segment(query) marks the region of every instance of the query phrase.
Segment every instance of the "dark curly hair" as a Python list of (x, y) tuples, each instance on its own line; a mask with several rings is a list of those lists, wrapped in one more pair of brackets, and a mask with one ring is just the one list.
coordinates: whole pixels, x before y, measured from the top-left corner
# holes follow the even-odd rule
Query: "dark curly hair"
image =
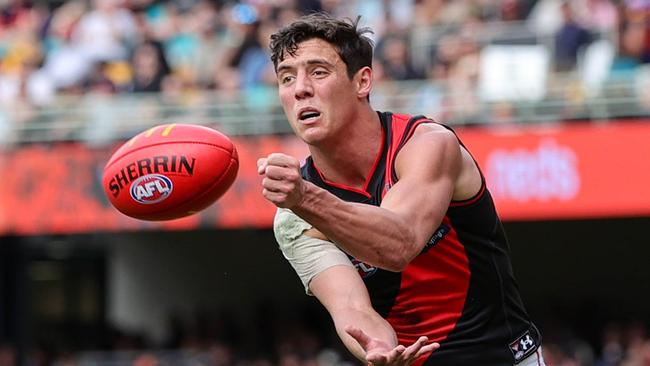
[(343, 20), (337, 19), (326, 13), (314, 13), (302, 17), (272, 35), (270, 44), (271, 56), (276, 72), (278, 64), (289, 54), (294, 57), (300, 43), (311, 39), (318, 38), (330, 43), (347, 66), (347, 74), (351, 80), (357, 71), (366, 66), (371, 67), (373, 54), (373, 41), (364, 34), (373, 33), (368, 27), (358, 28), (360, 16), (354, 21), (350, 19)]

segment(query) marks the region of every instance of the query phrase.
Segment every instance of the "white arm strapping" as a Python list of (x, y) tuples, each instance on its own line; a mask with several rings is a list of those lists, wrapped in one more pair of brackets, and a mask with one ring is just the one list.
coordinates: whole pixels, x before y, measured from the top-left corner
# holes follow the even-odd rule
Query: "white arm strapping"
[(309, 289), (309, 284), (313, 278), (330, 267), (338, 265), (353, 266), (347, 255), (338, 248), (334, 243), (305, 235), (304, 232), (312, 228), (312, 226), (301, 218), (288, 209), (278, 208), (274, 221), (274, 233), (280, 249), (285, 257), (290, 263), (300, 278), (307, 294), (312, 295)]

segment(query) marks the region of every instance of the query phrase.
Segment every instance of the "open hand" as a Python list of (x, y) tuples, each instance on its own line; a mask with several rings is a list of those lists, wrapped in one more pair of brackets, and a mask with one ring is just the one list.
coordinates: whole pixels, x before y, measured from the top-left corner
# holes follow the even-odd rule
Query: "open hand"
[(372, 338), (360, 329), (352, 326), (347, 326), (345, 331), (358, 342), (366, 353), (365, 357), (367, 362), (374, 366), (403, 366), (410, 365), (420, 357), (425, 355), (439, 348), (439, 343), (434, 342), (426, 345), (428, 338), (424, 336), (420, 337), (416, 342), (409, 346), (399, 345), (392, 347), (385, 342), (378, 339)]

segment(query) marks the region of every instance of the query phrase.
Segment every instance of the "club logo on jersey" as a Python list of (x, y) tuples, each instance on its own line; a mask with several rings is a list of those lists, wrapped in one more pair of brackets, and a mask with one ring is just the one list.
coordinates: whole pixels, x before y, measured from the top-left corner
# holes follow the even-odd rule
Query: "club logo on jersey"
[(375, 274), (377, 271), (377, 267), (375, 267), (360, 261), (355, 258), (351, 258), (351, 261), (357, 270), (359, 274), (362, 278), (366, 278), (371, 276)]
[(426, 252), (442, 240), (450, 231), (450, 227), (446, 224), (442, 223), (434, 233), (424, 247), (421, 254)]
[(143, 204), (152, 204), (160, 202), (166, 199), (172, 193), (173, 185), (171, 179), (163, 175), (157, 174), (148, 174), (137, 179), (131, 184), (130, 191), (131, 197), (136, 201)]
[(510, 343), (510, 348), (512, 353), (514, 357), (515, 363), (518, 363), (526, 357), (531, 354), (537, 349), (538, 345), (535, 339), (531, 336), (530, 331), (526, 331), (525, 333), (514, 341)]

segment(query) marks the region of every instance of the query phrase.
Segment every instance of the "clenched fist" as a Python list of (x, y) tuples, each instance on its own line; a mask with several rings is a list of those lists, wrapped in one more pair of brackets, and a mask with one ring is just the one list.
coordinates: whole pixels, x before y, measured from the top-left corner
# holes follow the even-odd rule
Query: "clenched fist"
[(300, 161), (294, 157), (280, 153), (273, 153), (264, 158), (260, 158), (257, 163), (258, 174), (265, 176), (262, 183), (264, 197), (278, 207), (285, 208), (291, 208), (301, 203), (304, 197), (305, 185), (300, 173)]

